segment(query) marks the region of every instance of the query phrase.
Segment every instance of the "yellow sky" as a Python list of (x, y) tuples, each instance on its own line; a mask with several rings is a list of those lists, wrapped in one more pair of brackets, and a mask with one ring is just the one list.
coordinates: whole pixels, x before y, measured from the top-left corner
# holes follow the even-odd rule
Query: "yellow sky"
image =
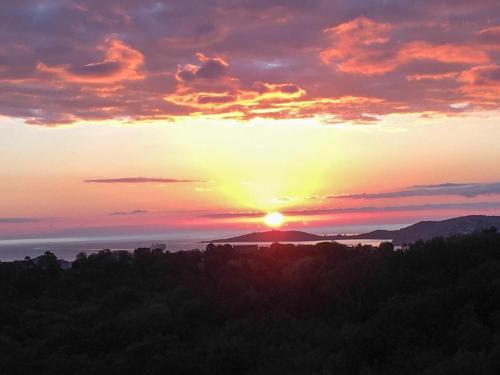
[[(323, 125), (313, 119), (292, 121), (258, 120), (242, 123), (227, 120), (187, 119), (171, 123), (164, 122), (125, 124), (121, 123), (85, 123), (66, 127), (46, 128), (31, 126), (5, 119), (0, 122), (0, 196), (0, 209), (3, 217), (67, 218), (76, 226), (80, 221), (109, 222), (126, 219), (110, 217), (108, 213), (141, 210), (149, 212), (132, 222), (156, 222), (152, 216), (161, 214), (166, 226), (174, 220), (195, 225), (199, 212), (247, 212), (360, 206), (367, 202), (310, 198), (338, 194), (389, 191), (419, 184), (491, 182), (499, 179), (500, 139), (499, 115), (494, 112), (478, 116), (425, 118), (407, 115), (388, 116), (376, 125), (355, 125), (351, 124)], [(205, 182), (167, 183), (98, 184), (82, 182), (87, 179), (139, 177), (148, 177), (201, 180)], [(425, 201), (421, 197), (396, 201), (401, 204)], [(369, 205), (391, 205), (394, 201), (380, 200)]]

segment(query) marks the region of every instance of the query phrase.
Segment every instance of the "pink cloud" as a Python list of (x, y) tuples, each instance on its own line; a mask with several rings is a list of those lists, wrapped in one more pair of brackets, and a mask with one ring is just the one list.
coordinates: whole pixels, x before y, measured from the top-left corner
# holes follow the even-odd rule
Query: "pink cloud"
[[(249, 119), (258, 117), (281, 118), (315, 117), (327, 122), (376, 122), (380, 116), (396, 113), (409, 113), (458, 115), (483, 108), (498, 109), (498, 87), (495, 73), (500, 57), (500, 2), (492, 0), (474, 2), (443, 0), (425, 3), (406, 0), (377, 2), (329, 1), (324, 0), (290, 1), (273, 0), (256, 2), (219, 0), (209, 2), (156, 0), (95, 2), (90, 5), (56, 2), (44, 7), (34, 0), (22, 1), (4, 0), (0, 14), (0, 115), (19, 118), (30, 124), (53, 126), (81, 121), (162, 119), (167, 120), (192, 114)], [(456, 103), (471, 103), (459, 109), (450, 106)]]
[(247, 84), (229, 74), (230, 64), (220, 56), (209, 57), (200, 52), (195, 55), (199, 61), (199, 65), (187, 64), (178, 66), (176, 74), (177, 84), (176, 91), (169, 95), (165, 96), (164, 100), (180, 105), (189, 105), (192, 113), (218, 114), (231, 113), (230, 117), (239, 118), (250, 118), (260, 116), (266, 116), (264, 112), (282, 114), (289, 103), (292, 107), (294, 101), (306, 94), (305, 90), (293, 83), (269, 83), (257, 81)]
[(471, 53), (471, 48), (474, 48), (473, 45), (462, 45), (446, 44), (434, 45), (427, 42), (420, 41), (417, 41), (406, 44), (398, 53), (398, 58), (399, 64), (405, 63), (409, 61), (419, 59), (432, 60), (445, 63), (479, 64), (489, 63), (490, 59), (486, 50), (477, 50), (473, 53)]
[(90, 179), (84, 180), (85, 183), (113, 184), (128, 184), (147, 183), (159, 183), (163, 184), (168, 183), (184, 183), (203, 182), (207, 181), (188, 179), (184, 179), (162, 178), (140, 177), (125, 177), (123, 178), (112, 178)]
[(489, 109), (496, 109), (500, 104), (500, 65), (496, 64), (491, 64), (489, 65), (484, 65), (476, 66), (468, 70), (461, 73), (459, 79), (462, 83), (461, 91), (464, 97), (469, 101), (473, 103), (477, 106)]
[(103, 45), (99, 46), (98, 49), (104, 51), (105, 57), (103, 61), (90, 63), (84, 65), (72, 66), (65, 65), (59, 66), (49, 66), (40, 61), (36, 67), (39, 72), (51, 74), (65, 82), (106, 84), (113, 83), (124, 80), (136, 80), (145, 78), (138, 71), (143, 64), (144, 60), (142, 53), (128, 46), (120, 40), (115, 38), (107, 38)]
[(319, 56), (325, 64), (336, 64), (338, 71), (367, 75), (388, 73), (413, 60), (431, 60), (443, 63), (485, 64), (491, 61), (487, 50), (480, 48), (476, 48), (471, 44), (433, 44), (422, 40), (400, 43), (390, 34), (396, 27), (387, 23), (378, 23), (368, 18), (362, 16), (324, 31), (331, 36), (332, 46), (322, 51)]
[(337, 26), (326, 29), (325, 32), (331, 36), (333, 45), (320, 53), (321, 60), (326, 64), (334, 63), (337, 65), (337, 69), (343, 72), (367, 74), (381, 74), (393, 70), (396, 65), (394, 61), (395, 57), (393, 51), (387, 50), (389, 46), (389, 32), (393, 29), (392, 25), (385, 23), (378, 23), (364, 16), (361, 16), (350, 21), (341, 24)]

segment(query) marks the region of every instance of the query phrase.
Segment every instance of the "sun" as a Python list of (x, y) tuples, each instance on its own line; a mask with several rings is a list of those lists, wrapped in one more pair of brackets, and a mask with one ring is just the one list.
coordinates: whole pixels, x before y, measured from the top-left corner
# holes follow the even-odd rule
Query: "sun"
[(277, 212), (273, 212), (266, 214), (263, 219), (265, 224), (270, 227), (280, 227), (284, 222), (284, 217), (281, 213)]

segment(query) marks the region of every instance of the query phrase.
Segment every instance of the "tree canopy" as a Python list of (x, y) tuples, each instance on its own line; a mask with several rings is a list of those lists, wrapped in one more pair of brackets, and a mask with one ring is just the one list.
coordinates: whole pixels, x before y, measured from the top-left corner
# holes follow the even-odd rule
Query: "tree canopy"
[(39, 258), (0, 263), (0, 373), (5, 374), (244, 374), (260, 375), (269, 374), (500, 374), (500, 235), (493, 229), (476, 234), (420, 241), (402, 251), (393, 251), (392, 245), (351, 247), (329, 242), (312, 245), (277, 244), (253, 251), (242, 251), (230, 245), (208, 245), (205, 251), (196, 250), (173, 253), (159, 250), (137, 249), (134, 253), (102, 251), (95, 254), (80, 254), (70, 270), (62, 270), (54, 254), (47, 252)]

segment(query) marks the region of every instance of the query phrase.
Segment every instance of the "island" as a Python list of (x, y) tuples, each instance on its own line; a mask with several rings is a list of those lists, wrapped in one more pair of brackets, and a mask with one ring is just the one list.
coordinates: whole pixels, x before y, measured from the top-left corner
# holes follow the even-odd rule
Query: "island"
[(441, 236), (445, 237), (454, 235), (475, 233), (493, 227), (500, 228), (500, 216), (470, 215), (438, 221), (422, 221), (412, 225), (396, 230), (377, 230), (365, 233), (350, 235), (342, 234), (326, 235), (322, 235), (293, 230), (288, 231), (274, 230), (250, 233), (234, 237), (204, 241), (202, 243), (226, 243), (249, 242), (292, 242), (315, 241), (329, 241), (355, 239), (371, 239), (392, 241), (394, 245), (400, 245), (413, 243), (419, 240), (426, 240), (434, 237)]

